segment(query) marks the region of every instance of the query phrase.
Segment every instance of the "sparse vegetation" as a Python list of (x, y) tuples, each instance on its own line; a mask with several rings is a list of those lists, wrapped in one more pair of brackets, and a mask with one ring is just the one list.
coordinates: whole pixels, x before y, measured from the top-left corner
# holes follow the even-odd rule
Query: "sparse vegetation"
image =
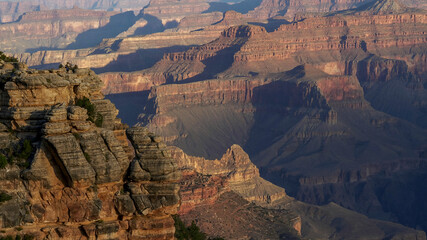
[(96, 112), (95, 107), (87, 97), (83, 97), (85, 98), (77, 99), (76, 104), (76, 105), (86, 109), (87, 111), (88, 116), (88, 120), (94, 123), (98, 127), (102, 127), (103, 121), (103, 116), (99, 113)]
[(12, 199), (12, 196), (8, 195), (7, 193), (1, 192), (0, 195), (0, 203), (8, 201)]
[(84, 151), (84, 155), (87, 161), (90, 162), (91, 162), (91, 159), (89, 154), (85, 152)]
[(6, 62), (18, 62), (18, 59), (13, 57), (10, 57), (6, 55), (2, 52), (0, 50), (0, 60), (2, 60)]
[(99, 113), (97, 113), (96, 116), (95, 122), (94, 122), (97, 127), (102, 127), (103, 123), (103, 116)]
[(91, 185), (87, 190), (90, 192), (96, 192), (94, 193), (98, 192), (98, 187), (95, 183), (94, 185)]
[(23, 228), (19, 226), (19, 227), (14, 228), (18, 231), (22, 231), (23, 229)]
[(34, 236), (30, 235), (26, 235), (28, 234), (24, 235), (23, 240), (33, 240), (34, 238)]
[(4, 169), (7, 165), (9, 163), (6, 157), (7, 156), (5, 156), (2, 154), (0, 154), (0, 169)]
[(14, 237), (9, 235), (5, 237), (0, 237), (0, 240), (33, 240), (34, 238), (34, 236), (26, 234), (22, 236), (18, 235), (17, 235)]
[(79, 141), (81, 138), (80, 134), (76, 133), (73, 133), (73, 135), (75, 138), (75, 139)]
[(59, 67), (61, 68), (61, 66), (66, 68), (68, 72), (69, 69), (70, 70), (74, 71), (74, 70), (78, 69), (78, 66), (73, 64), (69, 62), (68, 61), (64, 67), (61, 63)]
[(22, 147), (20, 153), (19, 152), (18, 157), (23, 159), (28, 160), (30, 157), (33, 151), (33, 148), (30, 140), (27, 139), (23, 141)]
[(175, 237), (179, 240), (225, 240), (222, 238), (217, 238), (219, 237), (213, 238), (207, 238), (206, 234), (200, 231), (200, 228), (196, 225), (194, 221), (192, 222), (190, 226), (186, 227), (184, 223), (180, 218), (179, 215), (174, 215), (173, 218), (174, 218), (176, 231), (175, 232)]

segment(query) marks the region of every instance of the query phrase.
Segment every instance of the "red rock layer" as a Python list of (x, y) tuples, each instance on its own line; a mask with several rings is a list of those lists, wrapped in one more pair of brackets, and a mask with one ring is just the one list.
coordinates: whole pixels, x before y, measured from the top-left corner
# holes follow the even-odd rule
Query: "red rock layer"
[(248, 156), (239, 145), (232, 145), (220, 159), (216, 160), (209, 160), (199, 157), (195, 157), (187, 155), (180, 149), (175, 147), (171, 147), (171, 151), (173, 158), (177, 160), (177, 164), (185, 173), (181, 183), (181, 190), (182, 204), (179, 210), (180, 214), (186, 214), (191, 210), (199, 206), (211, 204), (216, 201), (221, 194), (231, 190), (237, 193), (247, 200), (256, 202), (259, 204), (264, 204), (271, 203), (277, 200), (291, 199), (286, 194), (284, 190), (260, 178), (259, 171), (257, 167), (252, 163)]
[[(233, 75), (247, 75), (251, 72), (269, 73), (283, 71), (285, 65), (279, 62), (294, 59), (301, 63), (311, 63), (328, 73), (334, 75), (353, 74), (357, 71), (356, 64), (350, 63), (357, 60), (345, 60), (346, 56), (340, 54), (344, 51), (358, 50), (360, 55), (371, 52), (386, 55), (389, 48), (405, 48), (416, 45), (422, 46), (427, 43), (427, 38), (424, 30), (427, 25), (427, 15), (422, 13), (414, 13), (412, 14), (384, 15), (364, 16), (365, 17), (340, 15), (328, 17), (322, 17), (308, 18), (302, 21), (281, 25), (276, 31), (268, 33), (263, 27), (255, 26), (239, 26), (226, 29), (218, 39), (202, 46), (193, 48), (185, 52), (166, 54), (163, 60), (159, 62), (152, 68), (145, 71), (164, 75), (166, 81), (180, 81), (190, 78), (194, 78), (203, 73), (200, 79), (222, 75), (228, 76)], [(222, 68), (222, 73), (209, 65), (209, 61), (221, 62), (229, 65)], [(343, 59), (338, 61), (337, 57)]]
[[(254, 37), (244, 45), (234, 57), (235, 61), (262, 61), (268, 59), (284, 59), (289, 58), (301, 52), (312, 52), (326, 50), (354, 49), (361, 48), (364, 41), (367, 51), (391, 47), (401, 47), (427, 43), (427, 38), (423, 29), (424, 29), (427, 23), (427, 15), (423, 14), (403, 14), (399, 15), (371, 16), (357, 17), (359, 16), (344, 16), (328, 17), (310, 18), (303, 21), (281, 26), (277, 31), (262, 36)], [(396, 24), (402, 26), (398, 32), (394, 29)]]
[(155, 99), (158, 113), (166, 112), (177, 106), (183, 106), (211, 104), (217, 105), (231, 103), (248, 104), (252, 102), (253, 90), (257, 87), (267, 84), (264, 80), (251, 80), (242, 79), (238, 80), (211, 80), (186, 84), (182, 84), (166, 85), (152, 88), (149, 98)]
[[(0, 169), (0, 192), (11, 198), (0, 203), (0, 237), (28, 234), (40, 239), (174, 239), (174, 222), (170, 214), (176, 214), (179, 203), (179, 185), (180, 173), (161, 139), (153, 135), (143, 128), (127, 128), (117, 117), (118, 111), (110, 101), (104, 99), (100, 91), (102, 82), (91, 70), (79, 68), (72, 70), (68, 66), (57, 70), (33, 70), (20, 63), (7, 63), (0, 61), (0, 74), (4, 82), (0, 95), (1, 114), (0, 121), (0, 151), (3, 158), (7, 149), (16, 149), (21, 142), (29, 142), (29, 155), (24, 157), (6, 157), (16, 159)], [(102, 120), (96, 124), (88, 120), (88, 111), (76, 103), (85, 96), (93, 109)]]
[(136, 72), (132, 73), (107, 73), (99, 75), (103, 79), (104, 85), (103, 92), (107, 94), (126, 92), (131, 92), (142, 91), (151, 89), (151, 87), (160, 85), (166, 82), (164, 78), (157, 78), (149, 76), (145, 76), (143, 73)]

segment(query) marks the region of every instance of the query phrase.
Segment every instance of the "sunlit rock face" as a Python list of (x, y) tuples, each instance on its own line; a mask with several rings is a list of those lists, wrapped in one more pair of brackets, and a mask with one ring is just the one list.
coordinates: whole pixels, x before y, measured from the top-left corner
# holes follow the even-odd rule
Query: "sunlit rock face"
[(110, 101), (105, 99), (101, 93), (102, 81), (91, 70), (66, 67), (49, 71), (40, 71), (28, 69), (24, 64), (0, 62), (1, 88), (1, 153), (10, 163), (0, 170), (1, 193), (10, 198), (0, 205), (1, 227), (4, 231), (0, 235), (31, 235), (38, 239), (48, 238), (57, 239), (63, 238), (74, 239), (135, 239), (139, 238), (158, 239), (173, 239), (175, 228), (171, 215), (176, 213), (180, 199), (178, 181), (181, 175), (165, 144), (157, 137), (144, 128), (129, 128), (116, 118), (118, 111)]

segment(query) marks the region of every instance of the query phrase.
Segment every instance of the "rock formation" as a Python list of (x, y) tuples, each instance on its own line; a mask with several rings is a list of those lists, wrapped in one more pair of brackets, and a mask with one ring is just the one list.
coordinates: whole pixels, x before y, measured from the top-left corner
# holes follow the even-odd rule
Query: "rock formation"
[(181, 181), (181, 190), (182, 202), (179, 212), (181, 218), (188, 223), (195, 221), (202, 230), (212, 237), (221, 237), (229, 239), (301, 239), (344, 239), (352, 236), (358, 239), (369, 238), (384, 238), (384, 236), (406, 239), (416, 238), (425, 240), (425, 234), (396, 224), (370, 219), (362, 215), (343, 208), (333, 203), (323, 206), (316, 206), (300, 202), (286, 195), (284, 189), (274, 185), (260, 177), (258, 170), (240, 146), (234, 145), (218, 160), (208, 160), (187, 155), (181, 150), (175, 147), (171, 149), (172, 155), (177, 161), (177, 165), (183, 172), (183, 177)]
[[(67, 10), (50, 10), (35, 12), (29, 12), (24, 14), (17, 22), (0, 25), (0, 45), (3, 50), (9, 52), (22, 52), (28, 49), (34, 49), (42, 47), (51, 48), (64, 48), (68, 45), (74, 42), (79, 34), (88, 30), (100, 28), (106, 25), (110, 22), (110, 17), (118, 13), (116, 12), (110, 12), (86, 10), (74, 8)], [(13, 42), (10, 41), (11, 38), (15, 38)]]
[[(321, 17), (308, 18), (283, 25), (272, 31), (267, 31), (265, 27), (249, 25), (229, 28), (216, 40), (204, 45), (192, 48), (184, 52), (166, 54), (163, 59), (146, 72), (161, 77), (166, 84), (151, 88), (144, 113), (140, 115), (140, 124), (165, 137), (165, 140), (181, 148), (188, 154), (213, 159), (219, 158), (232, 143), (241, 145), (260, 169), (261, 176), (287, 189), (289, 194), (309, 203), (326, 204), (331, 201), (374, 218), (385, 219), (401, 223), (407, 226), (426, 229), (425, 218), (418, 214), (423, 205), (415, 202), (425, 198), (422, 177), (426, 170), (425, 160), (426, 138), (426, 101), (425, 60), (427, 39), (425, 38), (426, 16), (425, 11), (417, 10), (401, 13), (373, 15), (368, 8), (356, 15), (343, 12)], [(410, 202), (400, 201), (400, 190), (411, 196)], [(385, 189), (387, 197), (383, 194), (381, 186)]]
[[(291, 19), (300, 14), (313, 13), (325, 13), (333, 11), (346, 10), (364, 6), (378, 1), (366, 0), (355, 0), (333, 1), (313, 1), (291, 0), (263, 0), (259, 6), (248, 14), (254, 17), (267, 19), (279, 15), (284, 15)], [(416, 0), (402, 0), (401, 2), (405, 5), (412, 7), (424, 8), (424, 10), (427, 6), (424, 1)], [(387, 6), (396, 6), (401, 4), (395, 3), (391, 4), (384, 4)], [(388, 0), (380, 1), (381, 2), (396, 2), (396, 0), (390, 1)], [(381, 3), (376, 6), (381, 7), (385, 5)]]
[(47, 9), (70, 9), (76, 6), (83, 9), (91, 9), (121, 11), (121, 12), (128, 11), (139, 11), (148, 4), (149, 0), (83, 0), (26, 0), (22, 0), (18, 2), (21, 5), (27, 5), (40, 6)]
[(149, 15), (154, 16), (161, 20), (164, 25), (173, 23), (177, 24), (181, 19), (188, 15), (196, 14), (197, 13), (201, 13), (209, 9), (209, 3), (205, 0), (151, 0), (148, 6), (143, 9), (143, 13)]
[(175, 214), (180, 199), (178, 194), (180, 174), (165, 145), (160, 139), (144, 128), (128, 128), (116, 118), (118, 111), (110, 101), (105, 99), (100, 91), (102, 82), (91, 70), (77, 68), (71, 64), (57, 70), (44, 71), (31, 70), (19, 63), (9, 63), (1, 61), (0, 65), (1, 87), (1, 142), (0, 155), (2, 167), (0, 171), (1, 192), (0, 215), (1, 236), (29, 235), (39, 239), (47, 238), (52, 239), (68, 238), (83, 239), (172, 239), (174, 234), (174, 224), (171, 214)]
[(43, 7), (39, 5), (35, 5), (29, 2), (15, 2), (1, 1), (0, 4), (0, 23), (4, 23), (11, 22), (18, 20), (19, 17), (26, 12), (36, 11), (40, 11)]

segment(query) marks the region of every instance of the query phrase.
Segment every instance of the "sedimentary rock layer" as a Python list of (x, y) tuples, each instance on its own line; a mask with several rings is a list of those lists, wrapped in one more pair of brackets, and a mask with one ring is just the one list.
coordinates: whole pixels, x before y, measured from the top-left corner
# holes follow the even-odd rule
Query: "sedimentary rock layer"
[[(79, 34), (88, 30), (100, 28), (104, 26), (110, 22), (110, 17), (118, 13), (116, 12), (109, 12), (85, 10), (76, 8), (67, 10), (50, 10), (25, 13), (17, 22), (0, 25), (0, 45), (3, 51), (16, 52), (23, 52), (27, 48), (34, 49), (40, 47), (63, 48), (74, 42)], [(15, 38), (13, 42), (10, 41), (11, 38)]]
[(0, 169), (1, 195), (6, 197), (0, 204), (0, 224), (2, 231), (1, 236), (29, 235), (38, 239), (49, 238), (134, 239), (138, 238), (159, 239), (174, 239), (174, 224), (171, 214), (176, 214), (179, 201), (179, 184), (180, 174), (164, 143), (157, 137), (144, 128), (129, 128), (116, 118), (118, 111), (111, 102), (103, 98), (101, 91), (102, 81), (90, 70), (77, 68), (70, 65), (57, 70), (43, 71), (32, 70), (19, 63), (6, 63), (0, 61), (1, 97), (0, 133), (1, 141), (0, 155), (7, 163)]

